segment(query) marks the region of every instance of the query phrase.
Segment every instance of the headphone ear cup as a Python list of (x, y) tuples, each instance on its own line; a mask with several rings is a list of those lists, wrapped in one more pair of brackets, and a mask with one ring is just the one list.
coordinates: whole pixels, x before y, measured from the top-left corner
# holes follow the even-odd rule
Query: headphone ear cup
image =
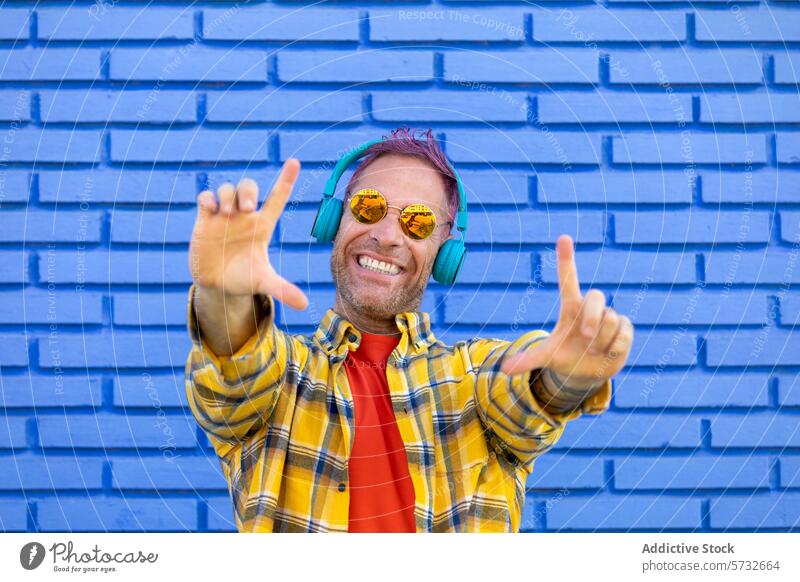
[(343, 210), (343, 201), (332, 197), (323, 200), (320, 206), (311, 231), (311, 235), (315, 237), (318, 242), (327, 243), (333, 241), (339, 226)]
[(432, 273), (435, 280), (440, 283), (446, 285), (452, 285), (456, 280), (464, 261), (467, 250), (462, 239), (450, 239), (445, 242), (439, 251), (436, 257)]

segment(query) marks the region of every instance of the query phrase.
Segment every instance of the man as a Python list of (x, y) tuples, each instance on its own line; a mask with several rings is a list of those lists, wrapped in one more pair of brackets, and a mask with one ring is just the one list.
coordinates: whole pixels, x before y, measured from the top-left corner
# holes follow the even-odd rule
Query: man
[[(215, 448), (229, 484), (239, 531), (312, 532), (411, 531), (519, 531), (526, 479), (536, 458), (555, 444), (569, 419), (607, 409), (611, 393), (610, 379), (622, 368), (629, 353), (634, 330), (629, 319), (606, 307), (604, 295), (595, 289), (581, 296), (570, 237), (562, 235), (557, 246), (561, 304), (558, 323), (551, 334), (536, 329), (512, 341), (478, 338), (446, 346), (432, 335), (429, 314), (418, 311), (439, 249), (452, 235), (447, 232), (458, 205), (453, 172), (429, 130), (422, 141), (403, 128), (367, 152), (347, 187), (347, 198), (366, 193), (387, 202), (385, 216), (367, 225), (345, 203), (330, 262), (337, 295), (312, 337), (285, 334), (275, 323), (274, 299), (299, 310), (309, 303), (300, 288), (282, 278), (271, 264), (266, 250), (299, 172), (299, 161), (287, 160), (268, 199), (258, 211), (258, 186), (249, 179), (200, 194), (189, 256), (194, 280), (189, 299), (189, 329), (194, 344), (187, 363), (187, 390), (192, 411)], [(399, 218), (410, 205), (431, 210), (433, 228), (420, 239)]]

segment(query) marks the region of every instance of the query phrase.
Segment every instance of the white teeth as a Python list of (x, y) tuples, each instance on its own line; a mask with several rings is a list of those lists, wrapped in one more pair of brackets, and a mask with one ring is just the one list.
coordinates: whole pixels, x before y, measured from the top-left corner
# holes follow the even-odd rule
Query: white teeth
[(397, 275), (401, 270), (395, 265), (375, 260), (366, 256), (359, 256), (358, 261), (359, 265), (365, 268), (381, 273), (389, 275)]

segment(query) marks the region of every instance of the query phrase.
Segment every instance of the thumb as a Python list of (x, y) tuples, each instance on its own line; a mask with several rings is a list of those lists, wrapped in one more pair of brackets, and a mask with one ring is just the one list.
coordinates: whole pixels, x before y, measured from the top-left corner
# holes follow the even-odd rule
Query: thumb
[(550, 351), (547, 340), (537, 346), (522, 353), (516, 354), (505, 359), (501, 367), (501, 371), (508, 375), (512, 375), (547, 367), (550, 361)]
[(258, 287), (258, 292), (264, 294), (271, 295), (278, 301), (299, 311), (306, 309), (309, 302), (307, 297), (298, 286), (288, 281), (279, 275), (275, 274), (261, 282)]

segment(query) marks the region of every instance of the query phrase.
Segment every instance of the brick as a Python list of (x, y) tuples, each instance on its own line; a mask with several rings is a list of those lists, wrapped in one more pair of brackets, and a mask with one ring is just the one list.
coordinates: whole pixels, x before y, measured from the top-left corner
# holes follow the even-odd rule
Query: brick
[[(627, 252), (605, 250), (601, 252), (577, 251), (576, 256), (579, 278), (585, 285), (639, 283), (668, 283), (672, 284), (691, 283), (696, 282), (695, 261), (693, 254), (674, 254), (659, 252), (652, 253), (635, 251)], [(543, 264), (542, 279), (545, 283), (557, 283), (558, 279), (554, 251), (541, 255)]]
[(615, 84), (653, 84), (666, 86), (681, 85), (702, 85), (759, 84), (763, 82), (763, 74), (760, 54), (750, 50), (687, 50), (649, 49), (645, 52), (627, 52), (612, 51), (609, 55), (609, 60), (615, 64), (610, 70), (610, 83)]
[(29, 10), (4, 8), (0, 10), (0, 40), (26, 40), (30, 38), (30, 23), (31, 11)]
[(190, 499), (160, 499), (129, 498), (121, 499), (100, 497), (82, 498), (66, 498), (60, 497), (56, 499), (46, 499), (36, 501), (39, 531), (104, 532), (192, 531), (197, 529), (197, 501)]
[(77, 293), (71, 289), (66, 291), (58, 290), (49, 291), (36, 289), (28, 289), (23, 292), (17, 291), (0, 291), (0, 324), (34, 325), (39, 324), (73, 324), (90, 325), (103, 323), (103, 316), (102, 295), (98, 293)]
[(166, 91), (153, 92), (145, 91), (113, 92), (109, 91), (77, 91), (66, 90), (55, 92), (41, 92), (40, 97), (42, 122), (99, 123), (129, 122), (134, 123), (187, 123), (196, 121), (196, 100), (192, 92)]
[(116, 374), (114, 380), (114, 407), (157, 409), (163, 407), (170, 408), (188, 407), (184, 375), (166, 374), (154, 374), (147, 373), (128, 376), (123, 374)]
[(5, 283), (27, 283), (29, 280), (29, 253), (18, 250), (8, 251), (0, 251), (0, 279)]
[(778, 401), (781, 406), (790, 407), (796, 407), (800, 406), (800, 376), (791, 373), (787, 374), (778, 374)]
[(621, 313), (628, 315), (634, 324), (660, 325), (755, 325), (767, 323), (768, 302), (765, 294), (737, 292), (721, 294), (713, 290), (698, 287), (690, 291), (677, 291), (662, 292), (653, 290), (639, 291), (619, 291), (614, 294), (614, 308)]
[(701, 370), (683, 371), (627, 371), (615, 378), (614, 403), (617, 408), (740, 408), (765, 407), (769, 405), (769, 374), (756, 372), (738, 373), (715, 372), (709, 373)]
[(183, 292), (160, 292), (158, 293), (118, 293), (113, 296), (113, 321), (115, 325), (148, 326), (186, 325), (188, 295)]
[(40, 445), (45, 448), (84, 449), (88, 448), (107, 449), (156, 449), (165, 450), (192, 448), (196, 447), (195, 424), (193, 419), (183, 416), (158, 414), (154, 413), (146, 416), (127, 416), (105, 413), (98, 413), (90, 415), (68, 415), (64, 414), (48, 415), (39, 415), (37, 419)]
[(514, 10), (493, 9), (489, 10), (457, 9), (439, 10), (410, 8), (398, 10), (371, 10), (369, 18), (370, 40), (374, 42), (393, 41), (423, 42), (438, 41), (457, 41), (466, 42), (489, 41), (524, 41), (524, 13)]
[(800, 16), (794, 9), (782, 9), (771, 6), (762, 5), (757, 8), (748, 8), (739, 10), (717, 11), (696, 10), (695, 15), (696, 39), (700, 41), (718, 42), (777, 42), (782, 43), (800, 40)]
[(530, 253), (524, 252), (487, 252), (469, 251), (458, 277), (458, 283), (479, 284), (494, 281), (501, 281), (505, 283), (526, 283), (530, 281), (532, 276), (531, 257)]
[(739, 212), (723, 212), (692, 209), (686, 212), (618, 212), (613, 214), (615, 227), (614, 242), (626, 244), (688, 244), (693, 243), (710, 244), (733, 243), (768, 243), (771, 235), (771, 214), (764, 212), (754, 212), (744, 215)]
[(4, 203), (26, 202), (29, 200), (30, 184), (30, 175), (26, 172), (9, 172), (4, 170), (0, 170), (0, 206)]
[(741, 330), (734, 333), (715, 332), (707, 337), (707, 365), (725, 367), (789, 365), (800, 365), (800, 337), (785, 331), (771, 328), (758, 331), (745, 331)]
[(708, 171), (701, 172), (701, 189), (703, 202), (720, 204), (733, 203), (783, 203), (800, 202), (800, 173), (793, 173), (789, 171), (781, 171), (780, 176), (775, 168), (771, 168), (755, 171), (746, 167), (744, 172), (733, 173)]
[(482, 170), (458, 170), (458, 174), (461, 179), (467, 199), (468, 207), (479, 208), (484, 205), (506, 204), (527, 205), (529, 200), (529, 178), (528, 174), (509, 171), (503, 170)]
[(682, 12), (656, 12), (652, 10), (638, 10), (612, 11), (605, 8), (597, 9), (582, 9), (538, 10), (533, 12), (533, 40), (544, 42), (633, 42), (637, 43), (652, 41), (676, 42), (686, 40), (686, 14)]
[(594, 52), (577, 49), (564, 49), (538, 48), (509, 52), (481, 51), (477, 53), (450, 52), (444, 53), (444, 78), (446, 82), (462, 85), (476, 89), (485, 89), (479, 83), (543, 84), (548, 85), (560, 83), (589, 84), (600, 83), (598, 57)]
[(797, 528), (800, 524), (800, 495), (780, 493), (767, 496), (727, 497), (711, 500), (710, 509), (710, 527), (715, 528), (745, 530), (751, 532), (766, 528)]
[(23, 455), (19, 455), (12, 458), (6, 458), (0, 459), (0, 490), (5, 491), (34, 490), (89, 490), (102, 489), (102, 473), (104, 461), (99, 458), (87, 458)]
[(521, 210), (513, 212), (486, 212), (470, 213), (470, 241), (478, 243), (516, 243), (553, 244), (561, 234), (568, 233), (579, 243), (602, 243), (604, 239), (605, 219), (603, 213), (591, 213), (585, 212), (579, 215), (572, 213), (549, 212), (545, 214), (538, 210), (532, 211)]
[(411, 122), (427, 121), (473, 123), (478, 121), (483, 122), (524, 122), (530, 117), (526, 94), (514, 94), (513, 98), (501, 99), (494, 95), (477, 93), (460, 94), (455, 102), (453, 92), (444, 91), (426, 92), (393, 92), (376, 92), (372, 94), (372, 117), (379, 121)]
[(715, 448), (729, 448), (733, 447), (756, 448), (766, 448), (770, 447), (783, 449), (800, 447), (800, 431), (797, 426), (796, 417), (772, 412), (752, 413), (744, 415), (718, 415), (711, 419), (711, 446)]
[(337, 83), (371, 83), (386, 82), (399, 83), (431, 81), (434, 75), (433, 53), (394, 50), (390, 51), (348, 51), (316, 50), (312, 52), (286, 51), (279, 52), (277, 56), (277, 65), (278, 81), (286, 83), (332, 82)]
[(776, 156), (779, 164), (796, 164), (800, 163), (800, 134), (784, 134), (775, 135), (776, 143)]
[(186, 203), (194, 204), (199, 193), (194, 174), (189, 172), (130, 170), (121, 171), (102, 169), (84, 171), (39, 172), (39, 194), (41, 202), (73, 203), (85, 201), (89, 202), (123, 204), (135, 203), (139, 204)]
[(113, 255), (104, 250), (87, 252), (82, 255), (78, 253), (63, 251), (55, 252), (51, 257), (39, 255), (40, 282), (92, 284), (183, 284), (191, 282), (186, 252), (146, 251), (114, 251)]
[[(359, 145), (373, 139), (381, 137), (375, 132), (344, 130), (330, 130), (325, 132), (325, 139), (320, 139), (320, 133), (316, 131), (302, 131), (282, 132), (279, 137), (279, 154), (281, 163), (290, 157), (294, 157), (303, 162), (321, 162), (338, 161), (341, 156), (351, 151)], [(325, 171), (327, 178), (331, 172)]]
[(297, 122), (358, 122), (363, 120), (361, 94), (356, 92), (296, 91), (283, 90), (270, 92), (230, 91), (222, 93), (212, 92), (207, 94), (207, 120), (212, 122), (243, 123), (278, 123), (282, 124)]
[(641, 94), (585, 93), (558, 92), (537, 96), (537, 118), (540, 123), (575, 123), (579, 124), (596, 123), (687, 123), (692, 120), (692, 104), (690, 95)]
[(119, 490), (149, 490), (162, 491), (183, 490), (189, 492), (200, 490), (227, 490), (227, 484), (221, 470), (219, 461), (215, 458), (207, 457), (191, 457), (183, 456), (174, 458), (158, 456), (158, 457), (144, 457), (112, 460), (112, 488)]
[(24, 334), (18, 333), (12, 334), (0, 334), (0, 345), (4, 346), (0, 353), (0, 366), (8, 367), (21, 366), (26, 367), (29, 365), (28, 356), (27, 338)]
[(268, 162), (267, 132), (238, 130), (234, 132), (228, 131), (203, 129), (164, 131), (141, 131), (113, 130), (111, 137), (111, 161), (133, 163), (138, 162), (179, 163), (183, 164), (205, 162), (217, 163), (238, 162)]
[(16, 499), (14, 500), (0, 500), (0, 532), (23, 532), (28, 530), (27, 521), (28, 511), (27, 504), (25, 499)]
[[(27, 447), (26, 438), (26, 425), (27, 419), (22, 417), (12, 417), (4, 416), (0, 418), (0, 449), (19, 449)], [(3, 386), (3, 395), (7, 389)]]
[(800, 243), (800, 212), (781, 211), (779, 217), (780, 215), (781, 240), (791, 243)]
[(228, 497), (215, 498), (209, 499), (207, 511), (208, 517), (208, 531), (225, 532), (237, 532), (231, 499)]
[(464, 131), (455, 130), (446, 132), (447, 152), (448, 158), (455, 163), (487, 163), (558, 164), (565, 168), (570, 168), (574, 165), (599, 165), (602, 157), (601, 136), (591, 134), (575, 132), (514, 131)]
[(795, 326), (800, 325), (800, 298), (796, 295), (790, 295), (780, 297), (780, 319), (781, 325), (788, 326)]
[(38, 9), (38, 38), (52, 40), (105, 40), (114, 41), (139, 40), (192, 39), (194, 34), (193, 13), (186, 9), (146, 8), (128, 8), (115, 6), (111, 9), (100, 8), (96, 5), (88, 7), (48, 9)]
[(359, 14), (356, 10), (305, 9), (301, 10), (291, 9), (238, 8), (234, 11), (230, 9), (203, 10), (203, 37), (207, 39), (220, 40), (265, 41), (289, 41), (293, 43), (311, 41), (357, 41), (359, 37)]
[(21, 89), (17, 90), (4, 90), (0, 91), (0, 121), (19, 122), (31, 120), (31, 92), (26, 89)]
[(662, 490), (685, 489), (693, 490), (714, 489), (769, 489), (770, 460), (765, 457), (727, 457), (667, 458), (632, 458), (615, 461), (614, 478), (615, 487), (620, 490)]
[(101, 51), (96, 49), (60, 48), (49, 48), (45, 50), (28, 49), (16, 50), (0, 50), (0, 60), (4, 65), (0, 70), (0, 81), (91, 81), (101, 78)]
[(769, 251), (717, 252), (710, 253), (705, 257), (706, 267), (706, 282), (713, 284), (723, 284), (728, 285), (749, 283), (768, 284), (800, 283), (800, 271), (792, 267), (798, 259), (788, 252), (782, 252), (770, 247)]
[(640, 334), (639, 341), (634, 341), (627, 366), (639, 367), (643, 366), (676, 367), (691, 366), (696, 364), (696, 335), (688, 333), (682, 328), (674, 331), (660, 330)]
[(267, 74), (266, 53), (262, 51), (241, 49), (233, 50), (226, 48), (198, 48), (197, 43), (181, 47), (149, 49), (115, 49), (111, 50), (109, 74), (111, 80), (124, 81), (155, 81), (168, 82), (183, 81), (206, 82), (267, 82)]
[(659, 496), (604, 496), (562, 498), (547, 511), (547, 529), (562, 531), (602, 531), (613, 530), (620, 531), (653, 530), (659, 531), (692, 529), (701, 527), (701, 500)]
[(774, 55), (775, 84), (783, 84), (796, 85), (800, 84), (800, 53), (793, 53), (781, 52)]
[[(3, 381), (3, 405), (9, 408), (24, 407), (35, 407), (39, 408), (50, 407), (96, 407), (101, 405), (102, 399), (100, 378), (89, 378), (85, 372), (79, 377), (69, 377), (60, 373), (56, 375), (35, 375), (30, 373), (23, 376), (6, 377)], [(58, 344), (45, 344), (45, 349), (58, 349)]]
[(800, 489), (800, 457), (787, 457), (780, 459), (780, 487)]
[(0, 230), (0, 242), (23, 242), (34, 243), (39, 242), (96, 243), (100, 241), (101, 235), (102, 214), (97, 212), (71, 212), (67, 210), (61, 210), (54, 212), (33, 210), (25, 211), (4, 211), (4, 217), (6, 222), (4, 228)]
[(133, 243), (137, 244), (157, 243), (164, 244), (189, 242), (197, 213), (193, 208), (188, 210), (172, 210), (165, 212), (149, 210), (142, 211), (134, 210), (115, 210), (111, 216), (111, 241), (115, 243)]
[(595, 418), (582, 418), (571, 422), (561, 438), (555, 446), (556, 449), (653, 449), (676, 448), (694, 448), (701, 445), (700, 422), (697, 418), (661, 415), (656, 417), (638, 415), (634, 413), (627, 414), (608, 412)]
[(539, 490), (560, 489), (576, 490), (581, 489), (599, 489), (604, 487), (606, 483), (603, 472), (603, 460), (595, 458), (571, 457), (563, 456), (547, 455), (536, 459), (532, 472), (527, 480), (526, 489), (535, 491)]
[(297, 283), (333, 283), (330, 268), (330, 250), (324, 252), (294, 251), (281, 250), (276, 252), (270, 251), (270, 262), (279, 274), (288, 280)]
[(610, 171), (605, 169), (600, 172), (582, 173), (537, 173), (538, 191), (537, 200), (545, 205), (556, 204), (652, 204), (656, 205), (671, 204), (691, 204), (693, 187), (692, 181), (679, 172), (645, 170), (632, 172)]
[(738, 94), (734, 95), (716, 94), (708, 94), (700, 96), (700, 121), (705, 123), (722, 124), (749, 124), (764, 123), (768, 124), (800, 122), (800, 97), (796, 95), (767, 93), (769, 94)]
[(715, 135), (690, 133), (685, 135), (675, 134), (632, 134), (612, 138), (612, 154), (613, 162), (619, 164), (680, 164), (684, 165), (703, 164), (762, 164), (767, 162), (766, 138), (760, 134), (739, 135), (733, 134)]
[[(118, 331), (112, 335), (108, 334), (87, 335), (81, 343), (72, 340), (65, 334), (61, 334), (62, 344), (60, 352), (56, 355), (40, 349), (39, 365), (44, 368), (84, 368), (89, 367), (112, 368), (133, 368), (184, 367), (186, 355), (192, 345), (185, 330), (179, 333), (137, 332), (128, 332)], [(48, 341), (43, 337), (40, 341), (40, 347)]]
[(559, 296), (556, 291), (538, 289), (532, 286), (524, 291), (508, 291), (504, 292), (488, 291), (452, 292), (447, 295), (445, 302), (445, 324), (450, 324), (505, 325), (510, 324), (519, 326), (538, 325), (553, 323), (558, 320)]
[(99, 161), (103, 140), (103, 134), (98, 131), (78, 131), (49, 129), (45, 131), (38, 129), (31, 128), (17, 131), (13, 142), (8, 148), (8, 159), (13, 162), (60, 163), (93, 163)]

